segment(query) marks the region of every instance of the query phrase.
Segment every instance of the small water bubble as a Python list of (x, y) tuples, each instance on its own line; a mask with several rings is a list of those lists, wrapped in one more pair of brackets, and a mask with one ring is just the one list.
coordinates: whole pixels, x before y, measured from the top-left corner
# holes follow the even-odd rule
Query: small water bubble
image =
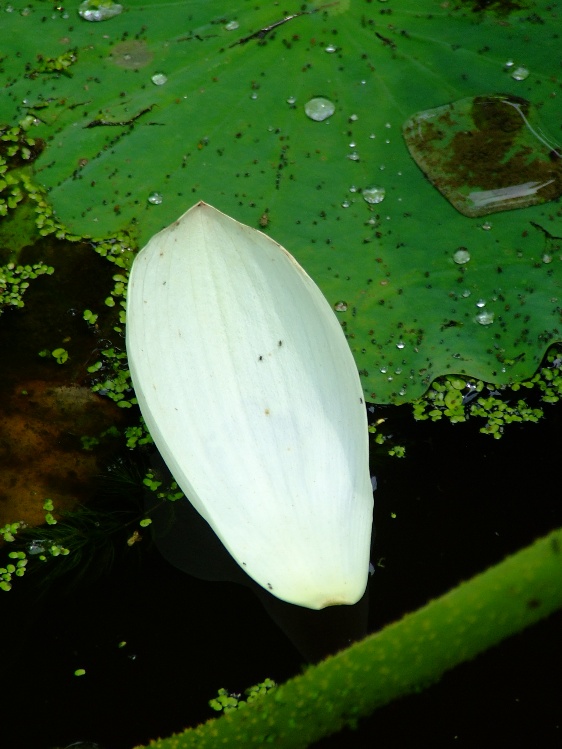
[(475, 321), (482, 325), (489, 325), (493, 323), (495, 318), (494, 312), (488, 311), (483, 311), (477, 315), (474, 319)]
[(152, 76), (151, 79), (154, 85), (160, 86), (165, 84), (168, 80), (167, 76), (161, 73), (159, 73)]
[(387, 373), (387, 369), (386, 367), (382, 367), (381, 366), (380, 371), (382, 374), (386, 374)]
[(349, 154), (347, 154), (347, 158), (353, 161), (358, 161), (361, 159), (360, 158), (358, 153), (354, 151)]
[(375, 139), (376, 137), (377, 136), (373, 133), (372, 132), (369, 136), (370, 139)]
[(339, 312), (341, 312), (346, 311), (348, 306), (346, 301), (339, 301), (334, 305), (334, 309)]
[(481, 226), (481, 227), (484, 231), (488, 231), (492, 229), (492, 223), (488, 221), (485, 221)]
[(471, 291), (468, 289), (463, 290), (463, 291), (461, 295), (464, 298), (468, 298), (470, 295), (471, 297)]
[(233, 31), (239, 28), (239, 24), (237, 21), (233, 20), (229, 22), (224, 26), (225, 30), (229, 31)]
[(380, 203), (384, 200), (385, 196), (385, 188), (381, 187), (371, 186), (373, 187), (366, 188), (362, 190), (362, 194), (363, 198), (367, 203), (372, 204), (376, 204)]
[(36, 555), (44, 553), (46, 548), (43, 541), (40, 539), (36, 539), (31, 541), (27, 547), (27, 553), (31, 555)]
[(542, 262), (546, 264), (547, 264), (551, 263), (553, 259), (551, 255), (545, 253), (542, 257)]
[(258, 94), (255, 92), (253, 92), (250, 96), (250, 97), (252, 100), (256, 100), (258, 98)]
[(483, 299), (481, 298), (475, 303), (478, 308), (482, 308), (486, 306), (486, 301)]
[(337, 47), (335, 45), (331, 44), (330, 44), (325, 47), (325, 52), (329, 53), (333, 53), (337, 51)]
[(355, 185), (351, 185), (349, 188), (349, 192), (354, 193), (355, 193), (359, 190), (358, 189)]
[(405, 343), (401, 340), (396, 343), (396, 347), (401, 350), (404, 349), (405, 345)]
[(97, 0), (86, 0), (79, 5), (78, 13), (84, 20), (92, 22), (98, 22), (110, 19), (120, 14), (123, 10), (123, 5), (106, 0), (102, 3)]
[(349, 143), (349, 147), (352, 148), (356, 148), (357, 145), (356, 142), (352, 141)]
[(358, 120), (358, 116), (357, 114), (354, 114), (350, 115), (349, 118), (348, 118), (350, 122), (354, 122)]
[(148, 197), (148, 202), (153, 205), (160, 205), (163, 201), (163, 196), (161, 193), (157, 192), (152, 192)]
[(514, 61), (510, 59), (511, 60), (506, 61), (505, 65), (504, 63), (504, 68), (507, 69), (508, 69), (514, 66)]
[(511, 76), (514, 80), (518, 81), (522, 81), (526, 79), (529, 75), (529, 70), (523, 66), (519, 66), (512, 72)]
[(351, 204), (349, 200), (345, 199), (341, 204), (343, 208), (347, 208), (350, 207)]
[(315, 97), (311, 99), (304, 105), (305, 113), (310, 119), (320, 122), (330, 117), (335, 111), (335, 105), (329, 100), (323, 97)]
[(291, 96), (286, 100), (288, 104), (292, 106), (294, 105), (296, 101), (296, 97), (292, 96)]
[(465, 249), (459, 249), (454, 253), (453, 258), (454, 262), (458, 264), (465, 264), (469, 262), (471, 258), (470, 253)]

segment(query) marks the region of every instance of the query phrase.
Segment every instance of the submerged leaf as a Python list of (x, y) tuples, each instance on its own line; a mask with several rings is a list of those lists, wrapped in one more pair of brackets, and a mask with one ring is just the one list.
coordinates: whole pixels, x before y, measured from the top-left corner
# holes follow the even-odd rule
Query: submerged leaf
[(282, 600), (316, 609), (335, 604), (353, 604), (363, 596), (368, 573), (372, 510), (372, 491), (369, 474), (367, 424), (361, 385), (354, 360), (338, 320), (317, 286), (288, 252), (262, 233), (241, 224), (201, 201), (169, 227), (153, 237), (134, 262), (129, 285), (127, 315), (127, 347), (132, 378), (141, 410), (155, 442), (178, 484), (201, 515), (206, 519), (238, 563), (254, 580)]

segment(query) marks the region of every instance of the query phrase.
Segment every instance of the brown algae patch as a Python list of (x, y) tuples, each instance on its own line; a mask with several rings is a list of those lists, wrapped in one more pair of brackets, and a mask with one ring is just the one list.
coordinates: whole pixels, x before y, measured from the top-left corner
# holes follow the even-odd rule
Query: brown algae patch
[(431, 182), (458, 211), (469, 217), (483, 216), (491, 213), (539, 204), (557, 199), (562, 193), (562, 151), (544, 132), (530, 102), (520, 97), (501, 94), (465, 98), (447, 105), (416, 113), (403, 124), (403, 133), (410, 154)]
[(118, 43), (113, 48), (109, 56), (111, 61), (116, 65), (122, 68), (132, 70), (137, 70), (147, 66), (153, 60), (153, 55), (146, 42), (138, 40), (131, 40)]

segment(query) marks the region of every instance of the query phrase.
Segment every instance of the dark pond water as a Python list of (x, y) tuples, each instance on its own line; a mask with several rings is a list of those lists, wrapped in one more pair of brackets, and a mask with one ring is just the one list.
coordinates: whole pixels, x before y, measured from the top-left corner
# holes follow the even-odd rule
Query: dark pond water
[[(304, 658), (268, 615), (252, 591), (234, 583), (205, 582), (184, 574), (143, 543), (117, 552), (114, 564), (97, 580), (84, 581), (69, 589), (73, 573), (50, 587), (26, 577), (0, 598), (2, 686), (3, 695), (0, 746), (10, 749), (53, 749), (81, 741), (96, 742), (101, 749), (126, 749), (213, 717), (208, 702), (221, 686), (237, 693), (267, 677), (280, 682), (302, 670)], [(377, 569), (370, 582), (369, 631), (374, 631), (562, 524), (559, 460), (562, 408), (550, 407), (539, 425), (512, 425), (499, 442), (478, 433), (478, 425), (415, 424), (403, 408), (382, 412), (394, 423), (394, 435), (407, 446), (407, 460), (391, 459), (373, 454), (373, 470), (378, 478), (375, 506), (376, 535), (372, 557)], [(359, 730), (345, 732), (318, 744), (327, 747), (402, 749), (423, 745), (460, 747), (521, 746), (555, 747), (562, 738), (561, 617), (560, 613), (451, 672), (426, 691), (394, 703), (361, 722)], [(78, 667), (87, 670), (83, 677), (73, 675)]]

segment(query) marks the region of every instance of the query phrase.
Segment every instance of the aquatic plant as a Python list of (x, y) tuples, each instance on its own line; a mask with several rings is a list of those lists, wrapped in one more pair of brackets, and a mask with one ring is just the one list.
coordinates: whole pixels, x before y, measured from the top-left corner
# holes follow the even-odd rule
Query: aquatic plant
[[(336, 310), (357, 361), (367, 401), (398, 404), (419, 398), (437, 376), (456, 374), (501, 386), (531, 378), (550, 344), (560, 339), (560, 211), (555, 199), (562, 187), (560, 149), (548, 132), (557, 122), (558, 17), (552, 3), (486, 3), (467, 1), (444, 6), (439, 0), (408, 0), (395, 4), (340, 0), (311, 2), (285, 15), (271, 6), (223, 0), (190, 3), (187, 21), (183, 6), (130, 0), (119, 14), (94, 24), (80, 16), (78, 7), (48, 9), (21, 1), (3, 15), (6, 91), (0, 102), (0, 122), (26, 122), (25, 137), (45, 146), (32, 166), (56, 212), (41, 219), (46, 233), (62, 222), (73, 236), (108, 237), (126, 229), (140, 246), (198, 199), (208, 200), (235, 219), (269, 232), (290, 249)], [(511, 208), (535, 201), (523, 209), (466, 217), (453, 206), (473, 193), (479, 195), (479, 208)], [(331, 103), (316, 114), (309, 104), (320, 98)], [(508, 180), (508, 185), (493, 182), (494, 174)], [(510, 184), (519, 172), (525, 175), (522, 183)]]
[(562, 529), (559, 529), (413, 613), (318, 664), (240, 709), (228, 711), (224, 716), (168, 738), (156, 739), (145, 745), (153, 749), (211, 749), (217, 746), (234, 747), (273, 744), (284, 749), (302, 749), (322, 737), (347, 727), (357, 727), (359, 719), (400, 696), (419, 691), (437, 680), (446, 672), (562, 607)]

